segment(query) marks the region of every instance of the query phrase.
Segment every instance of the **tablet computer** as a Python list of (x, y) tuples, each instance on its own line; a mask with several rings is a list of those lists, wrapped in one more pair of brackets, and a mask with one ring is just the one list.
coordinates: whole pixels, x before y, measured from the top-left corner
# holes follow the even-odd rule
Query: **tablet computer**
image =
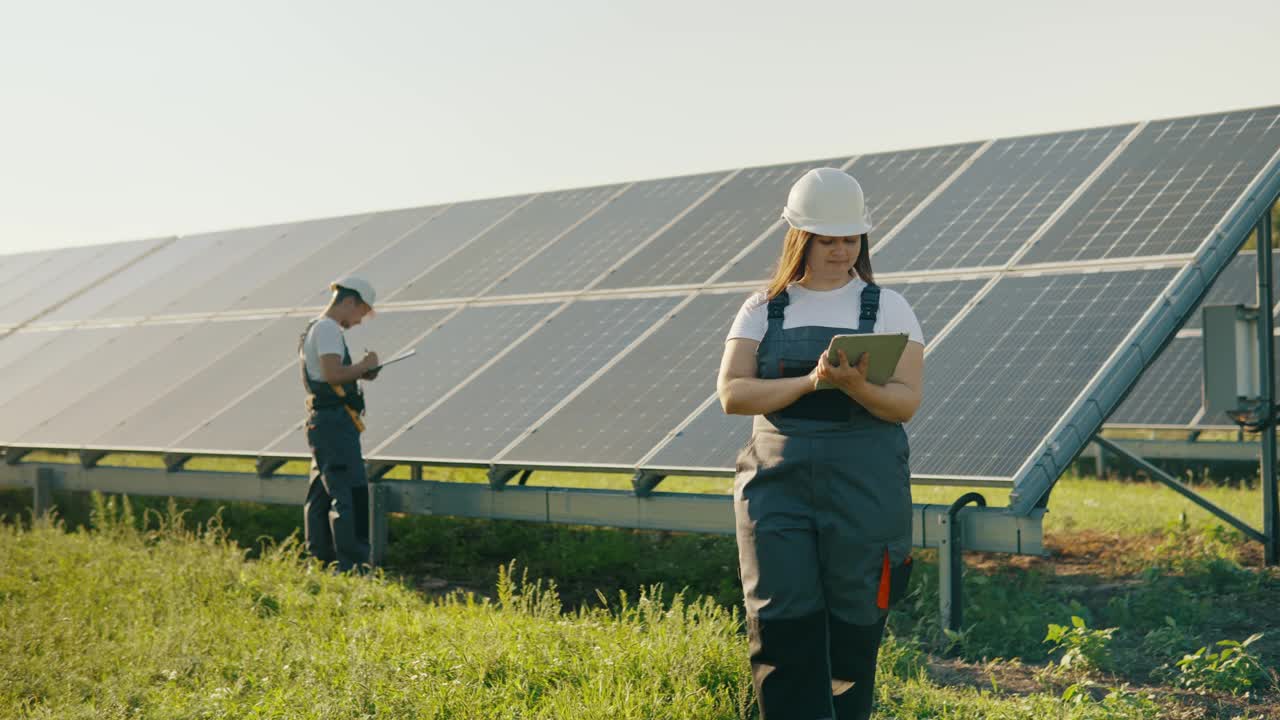
[(374, 372), (379, 371), (389, 365), (408, 358), (416, 354), (416, 348), (411, 348), (411, 349), (391, 359), (381, 363), (376, 367), (369, 372)]
[[(850, 363), (856, 364), (860, 355), (869, 352), (870, 358), (867, 374), (868, 380), (878, 385), (884, 385), (892, 375), (905, 348), (908, 338), (907, 333), (840, 334), (832, 338), (828, 359), (832, 364), (839, 362), (838, 350), (843, 350)], [(824, 381), (819, 381), (816, 389), (828, 389), (836, 387)]]

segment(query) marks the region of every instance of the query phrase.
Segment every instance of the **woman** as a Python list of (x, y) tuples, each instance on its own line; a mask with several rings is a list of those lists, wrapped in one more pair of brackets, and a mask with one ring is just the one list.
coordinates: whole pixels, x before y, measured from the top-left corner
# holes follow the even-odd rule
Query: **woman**
[[(726, 413), (755, 416), (751, 440), (739, 455), (734, 493), (740, 566), (746, 601), (752, 672), (762, 720), (870, 717), (876, 661), (889, 606), (904, 592), (910, 568), (911, 507), (907, 439), (901, 424), (911, 418), (921, 402), (924, 339), (914, 314), (901, 294), (874, 285), (862, 190), (854, 179), (839, 169), (821, 168), (806, 173), (792, 188), (783, 215), (790, 225), (775, 274), (767, 289), (744, 302), (729, 333), (718, 378), (718, 394)], [(826, 352), (834, 335), (869, 332), (906, 332), (910, 338), (890, 380), (881, 387), (866, 380), (868, 357), (828, 360)], [(821, 379), (839, 389), (814, 390)]]

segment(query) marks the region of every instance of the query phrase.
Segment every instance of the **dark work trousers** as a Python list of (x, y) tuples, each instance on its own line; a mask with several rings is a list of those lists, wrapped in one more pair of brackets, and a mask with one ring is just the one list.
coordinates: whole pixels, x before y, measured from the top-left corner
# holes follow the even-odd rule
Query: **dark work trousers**
[[(905, 591), (911, 544), (911, 507), (908, 439), (901, 425), (877, 419), (838, 390), (812, 392), (788, 408), (754, 418), (752, 439), (738, 456), (734, 495), (739, 561), (745, 597), (752, 674), (762, 720), (864, 720), (872, 714), (877, 656), (890, 606)], [(869, 285), (863, 292), (857, 329), (813, 326), (784, 327), (789, 294), (782, 293), (769, 302), (769, 328), (757, 350), (757, 377), (769, 379), (807, 374), (835, 335), (872, 332), (878, 310), (880, 288)]]
[(336, 562), (339, 570), (344, 572), (359, 568), (369, 561), (369, 532), (368, 489), (358, 430), (343, 407), (314, 410), (307, 421), (306, 434), (312, 453), (311, 478), (304, 509), (305, 542), (308, 553), (326, 562)]

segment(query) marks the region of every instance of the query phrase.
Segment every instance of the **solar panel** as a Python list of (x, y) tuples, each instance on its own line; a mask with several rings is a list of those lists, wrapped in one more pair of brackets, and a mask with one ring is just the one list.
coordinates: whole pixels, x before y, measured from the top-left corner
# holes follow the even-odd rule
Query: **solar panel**
[(0, 314), (0, 325), (13, 325), (27, 320), (31, 317), (27, 308), (8, 308), (10, 303), (17, 302), (32, 292), (38, 292), (41, 287), (60, 287), (53, 284), (59, 276), (85, 264), (102, 251), (102, 246), (67, 248), (47, 253), (39, 262), (33, 263), (31, 267), (0, 285), (0, 306), (5, 308)]
[(489, 368), (390, 442), (372, 452), (381, 457), (435, 458), (456, 461), (488, 462), (521, 433), (622, 350), (676, 304), (680, 297), (578, 301), (551, 319), (518, 346), (508, 360)]
[(912, 467), (914, 476), (971, 477), (1011, 479), (1050, 430), (1173, 278), (1176, 267), (1149, 270), (1099, 271), (1077, 274), (1003, 277), (931, 352), (926, 374), (923, 404), (908, 428), (912, 446)]
[[(301, 423), (305, 417), (305, 405), (296, 343), (292, 346), (273, 348), (269, 357), (264, 357), (263, 366), (278, 370), (269, 380), (230, 407), (210, 418), (183, 437), (175, 440), (175, 447), (190, 452), (226, 452), (255, 454), (293, 428), (302, 436)], [(378, 313), (376, 319), (346, 331), (346, 338), (353, 361), (360, 361), (366, 348), (379, 352), (382, 358), (389, 358), (445, 316), (446, 310)], [(306, 327), (307, 319), (298, 319), (298, 333)], [(387, 369), (388, 376), (400, 369), (401, 365)]]
[[(470, 202), (451, 205), (422, 225), (413, 230), (384, 251), (356, 267), (353, 271), (369, 280), (379, 292), (379, 301), (394, 300), (397, 292), (409, 285), (414, 278), (428, 271), (464, 244), (504, 217), (518, 206), (528, 201), (528, 195)], [(307, 304), (321, 304), (328, 293), (318, 293), (309, 300)]]
[(0, 324), (21, 322), (31, 320), (97, 282), (108, 277), (122, 267), (157, 247), (163, 240), (145, 240), (82, 248), (76, 248), (66, 252), (65, 260), (58, 254), (32, 272), (12, 281), (0, 291)]
[(510, 271), (518, 263), (547, 245), (558, 236), (568, 231), (620, 190), (623, 186), (607, 186), (595, 188), (548, 193), (539, 195), (473, 241), (460, 248), (458, 252), (396, 294), (393, 300), (406, 301), (476, 296)]
[[(0, 340), (0, 375), (11, 364), (19, 361), (66, 332), (62, 330), (52, 331), (48, 329), (24, 328), (11, 332)], [(24, 390), (13, 385), (6, 379), (5, 388), (15, 388), (9, 392)]]
[(166, 314), (214, 313), (229, 309), (276, 276), (282, 267), (287, 267), (314, 253), (325, 244), (349, 230), (360, 222), (363, 215), (292, 223), (273, 227), (274, 237), (260, 244), (254, 252), (198, 286), (163, 308)]
[(1154, 122), (1147, 125), (1121, 154), (1021, 260), (1022, 264), (1188, 253), (1196, 250), (1230, 207), (1274, 157), (1280, 145), (1280, 106)]
[[(14, 358), (3, 367), (5, 397), (10, 398), (27, 393), (58, 374), (61, 369), (90, 354), (98, 352), (112, 338), (125, 333), (125, 327), (106, 327), (74, 330), (53, 334), (47, 342), (41, 342), (34, 333), (26, 337), (26, 341), (37, 346), (24, 354)], [(26, 333), (17, 333), (0, 343), (1, 349), (15, 337), (23, 337)], [(20, 422), (19, 418), (9, 418), (10, 421)], [(7, 437), (12, 438), (12, 432)]]
[(38, 251), (0, 256), (0, 286), (8, 285), (12, 280), (32, 271), (41, 264), (50, 260), (52, 256), (61, 251)]
[(85, 438), (91, 446), (143, 450), (168, 450), (174, 442), (256, 384), (269, 376), (274, 368), (264, 358), (278, 357), (283, 348), (295, 347), (305, 319), (287, 317), (276, 319), (254, 334), (229, 346), (206, 346), (207, 355), (191, 367), (188, 379), (126, 417), (105, 433), (95, 438)]
[(1190, 425), (1201, 409), (1202, 368), (1203, 360), (1201, 337), (1174, 338), (1150, 366), (1144, 372), (1129, 394), (1106, 422), (1110, 425), (1131, 425), (1145, 427)]
[(576, 291), (585, 288), (640, 244), (692, 206), (727, 175), (723, 173), (708, 174), (636, 183), (600, 211), (541, 252), (489, 291), (486, 295)]
[(178, 248), (180, 253), (190, 250), (191, 256), (166, 271), (146, 273), (142, 283), (114, 302), (91, 313), (93, 319), (146, 317), (169, 311), (166, 306), (197, 288), (208, 280), (255, 251), (262, 245), (281, 234), (276, 226), (225, 231), (181, 237), (165, 249)]
[(740, 252), (746, 249), (757, 237), (777, 224), (791, 185), (810, 169), (825, 166), (844, 167), (847, 157), (741, 170), (690, 212), (614, 270), (598, 287), (611, 288), (702, 283), (721, 270)]
[(110, 307), (156, 280), (172, 273), (181, 272), (194, 260), (208, 250), (210, 242), (207, 238), (184, 238), (174, 240), (152, 253), (114, 274), (109, 278), (42, 316), (40, 322), (55, 323), (83, 321), (97, 317), (110, 316)]
[(318, 307), (326, 304), (330, 292), (328, 286), (334, 280), (348, 273), (363, 261), (375, 255), (440, 211), (440, 208), (416, 208), (368, 215), (354, 228), (337, 236), (310, 253), (300, 253), (297, 262), (283, 264), (277, 275), (230, 306), (228, 310), (239, 310), (273, 308), (288, 309), (303, 306)]
[[(85, 354), (71, 355), (69, 361), (42, 381), (28, 386), (25, 390), (7, 394), (0, 406), (0, 442), (14, 442), (27, 431), (61, 411), (76, 404), (81, 396), (108, 382), (173, 341), (186, 329), (182, 326), (158, 324), (131, 327), (110, 334), (107, 340)], [(49, 362), (45, 352), (31, 356), (43, 363)], [(68, 338), (87, 331), (75, 330)]]
[(588, 465), (606, 467), (632, 467), (700, 404), (713, 389), (726, 331), (743, 299), (742, 293), (699, 295), (627, 353), (618, 362), (532, 430), (520, 443), (496, 459), (498, 463), (514, 465)]
[(993, 267), (1005, 265), (1092, 172), (1115, 150), (1135, 126), (1129, 125), (1014, 138), (994, 142), (962, 175), (889, 240), (872, 248), (878, 270), (912, 272), (970, 267)]
[(268, 320), (238, 320), (232, 321), (188, 323), (171, 326), (181, 328), (182, 336), (151, 354), (132, 353), (135, 365), (78, 397), (74, 403), (38, 425), (27, 430), (17, 440), (23, 444), (43, 446), (81, 446), (104, 434), (118, 423), (193, 376), (216, 357), (219, 349), (229, 349), (268, 325)]
[[(738, 450), (744, 446), (751, 433), (751, 417), (724, 414), (718, 401), (712, 400), (695, 418), (652, 457), (643, 462), (644, 468), (658, 470), (710, 471), (719, 472), (731, 470)], [(902, 294), (908, 301), (921, 324), (926, 343), (930, 342), (986, 284), (986, 279), (951, 281), (930, 281), (896, 284), (888, 286)]]
[[(869, 214), (874, 226), (872, 237), (873, 243), (893, 229), (932, 192), (956, 171), (980, 147), (981, 143), (962, 144), (859, 156), (848, 170), (863, 188)], [(782, 238), (785, 234), (785, 226), (776, 233), (778, 237), (759, 244), (719, 280), (727, 282), (764, 279), (770, 275), (780, 254)], [(780, 212), (786, 200), (785, 192), (772, 202)]]

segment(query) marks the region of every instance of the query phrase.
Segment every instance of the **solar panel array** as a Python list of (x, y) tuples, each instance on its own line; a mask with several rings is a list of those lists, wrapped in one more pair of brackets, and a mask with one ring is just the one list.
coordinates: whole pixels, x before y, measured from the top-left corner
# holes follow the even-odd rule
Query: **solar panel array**
[[(779, 215), (790, 185), (812, 166), (844, 166), (863, 182), (874, 223), (873, 258), (881, 283), (902, 293), (914, 307), (928, 340), (925, 402), (910, 425), (913, 474), (919, 478), (1016, 480), (1043, 441), (1153, 310), (1241, 196), (1278, 171), (1280, 107), (1189, 118), (838, 158), (61, 251), (0, 257), (0, 368), (10, 389), (0, 416), (0, 445), (305, 457), (297, 350), (298, 336), (327, 299), (329, 281), (348, 272), (363, 274), (379, 289), (379, 316), (347, 335), (354, 354), (372, 348), (385, 357), (411, 347), (419, 353), (366, 385), (369, 407), (365, 454), (374, 459), (483, 466), (592, 468), (728, 473), (749, 430), (749, 418), (724, 416), (715, 397), (715, 375), (728, 326), (739, 305), (768, 276), (784, 231)], [(1186, 354), (1181, 338), (1164, 354), (1171, 366)]]

